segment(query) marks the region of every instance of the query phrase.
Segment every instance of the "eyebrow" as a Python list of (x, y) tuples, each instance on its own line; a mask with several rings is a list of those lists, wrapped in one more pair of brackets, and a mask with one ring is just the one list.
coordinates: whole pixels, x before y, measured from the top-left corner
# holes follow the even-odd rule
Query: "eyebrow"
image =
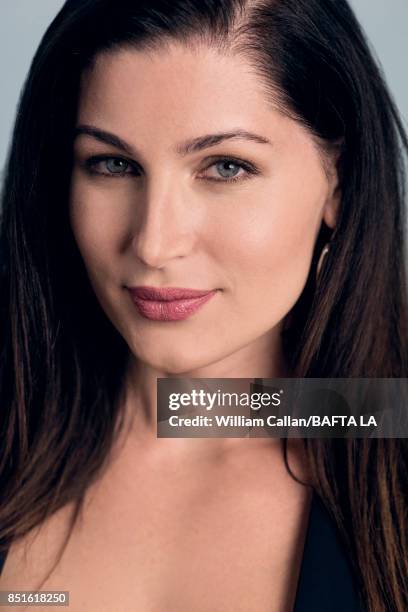
[[(272, 144), (267, 138), (240, 128), (229, 131), (205, 135), (187, 140), (177, 144), (174, 150), (178, 155), (183, 156), (211, 147), (215, 146), (227, 140), (242, 139), (251, 141), (262, 144)], [(92, 137), (99, 141), (113, 146), (125, 152), (129, 155), (134, 155), (133, 147), (114, 134), (90, 125), (80, 125), (75, 128), (74, 138), (82, 134)]]

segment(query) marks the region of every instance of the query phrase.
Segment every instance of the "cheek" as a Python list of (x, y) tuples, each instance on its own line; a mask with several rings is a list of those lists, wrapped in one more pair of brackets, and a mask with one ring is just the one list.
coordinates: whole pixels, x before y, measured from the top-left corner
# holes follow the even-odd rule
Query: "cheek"
[(118, 277), (120, 246), (124, 220), (119, 220), (117, 212), (112, 205), (112, 197), (108, 198), (95, 190), (74, 181), (71, 190), (69, 208), (70, 222), (76, 243), (86, 269), (90, 284), (102, 308), (107, 316), (122, 334), (121, 323), (117, 316), (118, 288)]
[(119, 215), (110, 198), (94, 189), (88, 189), (84, 185), (74, 183), (71, 190), (69, 211), (71, 226), (77, 245), (90, 276), (105, 278), (114, 265), (120, 248), (120, 238), (123, 234), (123, 227), (126, 227), (126, 220)]
[(313, 189), (306, 190), (301, 184), (288, 180), (281, 180), (262, 192), (253, 193), (252, 199), (253, 205), (235, 216), (230, 225), (231, 231), (228, 242), (224, 242), (225, 253), (234, 271), (233, 279), (234, 293), (238, 297), (237, 304), (241, 304), (245, 310), (256, 312), (259, 318), (263, 305), (269, 305), (265, 312), (269, 312), (274, 320), (285, 316), (300, 296), (306, 282), (310, 267), (315, 242), (321, 223), (321, 213), (324, 200), (324, 184), (315, 181)]

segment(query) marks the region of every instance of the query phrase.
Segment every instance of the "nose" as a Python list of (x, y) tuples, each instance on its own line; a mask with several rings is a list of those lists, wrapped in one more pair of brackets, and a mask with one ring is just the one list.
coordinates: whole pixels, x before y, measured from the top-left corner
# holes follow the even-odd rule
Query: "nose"
[(185, 256), (192, 250), (196, 232), (196, 224), (192, 207), (188, 205), (188, 197), (181, 188), (174, 185), (174, 181), (167, 180), (151, 184), (146, 190), (144, 200), (141, 204), (142, 210), (137, 228), (134, 233), (132, 240), (132, 248), (138, 259), (145, 265), (152, 268), (161, 268), (173, 259)]

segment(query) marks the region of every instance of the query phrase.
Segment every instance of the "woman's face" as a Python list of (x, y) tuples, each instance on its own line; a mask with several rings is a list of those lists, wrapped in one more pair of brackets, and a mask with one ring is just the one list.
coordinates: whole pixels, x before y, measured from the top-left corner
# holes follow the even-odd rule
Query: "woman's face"
[[(276, 111), (268, 101), (260, 81), (242, 57), (221, 55), (213, 49), (201, 47), (196, 51), (175, 43), (169, 48), (151, 53), (125, 49), (100, 56), (91, 72), (82, 80), (70, 201), (70, 222), (93, 288), (102, 308), (126, 341), (135, 356), (158, 370), (173, 373), (187, 373), (238, 354), (256, 357), (257, 349), (278, 352), (279, 336), (284, 319), (302, 293), (309, 271), (314, 245), (322, 220), (333, 228), (336, 210), (335, 175), (329, 179), (314, 141), (305, 128)], [(128, 288), (137, 286), (170, 287), (217, 290), (213, 297), (189, 316), (176, 320), (155, 320), (147, 317), (136, 306)], [(242, 135), (223, 139), (207, 136), (238, 132)], [(187, 141), (200, 146), (182, 147)]]

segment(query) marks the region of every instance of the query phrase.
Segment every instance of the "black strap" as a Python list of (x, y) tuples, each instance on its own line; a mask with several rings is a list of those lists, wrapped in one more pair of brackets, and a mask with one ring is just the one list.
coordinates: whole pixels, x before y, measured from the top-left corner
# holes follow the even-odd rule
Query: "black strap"
[(314, 491), (311, 503), (310, 515), (296, 596), (295, 606), (293, 612), (366, 612), (365, 608), (359, 601), (359, 595), (351, 564), (335, 523), (317, 494)]

